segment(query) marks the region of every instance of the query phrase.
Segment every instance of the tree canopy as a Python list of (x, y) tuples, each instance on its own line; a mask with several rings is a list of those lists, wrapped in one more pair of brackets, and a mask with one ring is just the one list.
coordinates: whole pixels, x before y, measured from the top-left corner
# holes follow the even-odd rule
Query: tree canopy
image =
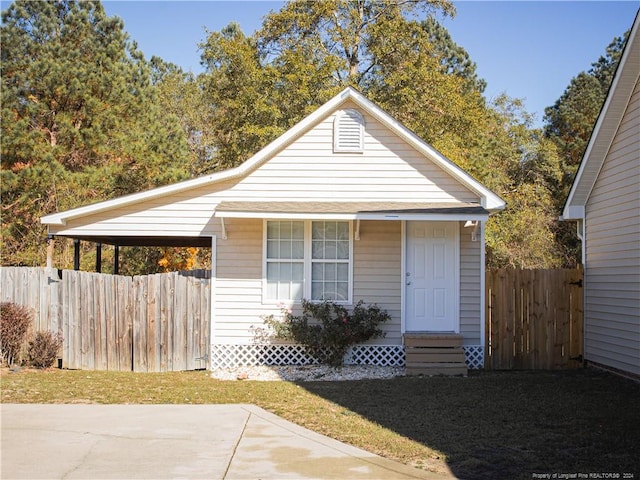
[[(519, 101), (503, 95), (488, 102), (483, 95), (487, 83), (477, 75), (476, 66), (463, 47), (458, 45), (436, 18), (456, 14), (449, 0), (293, 0), (266, 17), (259, 31), (247, 36), (236, 23), (209, 33), (200, 47), (204, 72), (196, 76), (156, 57), (146, 60), (126, 33), (120, 19), (106, 16), (100, 1), (15, 1), (2, 15), (2, 208), (3, 264), (42, 265), (45, 257), (44, 230), (38, 222), (42, 215), (238, 165), (350, 84), (506, 200), (506, 211), (491, 217), (487, 225), (487, 266), (541, 268), (574, 265), (579, 257), (575, 236), (556, 220), (618, 62), (624, 39), (615, 39), (589, 72), (578, 73), (557, 103), (546, 110), (544, 130), (535, 129)], [(163, 249), (129, 254), (141, 272), (198, 263), (194, 250)]]
[(46, 232), (38, 220), (42, 215), (186, 178), (188, 173), (181, 164), (187, 153), (185, 138), (177, 119), (161, 110), (150, 77), (150, 66), (124, 31), (122, 20), (106, 16), (100, 1), (37, 2), (17, 0), (2, 15), (1, 39), (2, 149), (2, 175), (3, 197), (2, 209), (3, 263), (33, 265), (43, 262)]

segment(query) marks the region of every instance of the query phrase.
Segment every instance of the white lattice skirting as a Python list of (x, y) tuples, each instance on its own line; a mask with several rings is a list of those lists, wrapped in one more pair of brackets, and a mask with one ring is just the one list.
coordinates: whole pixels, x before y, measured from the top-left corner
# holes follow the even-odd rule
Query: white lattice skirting
[[(304, 346), (296, 344), (261, 344), (235, 345), (217, 344), (212, 346), (212, 368), (233, 368), (241, 366), (274, 365), (307, 365), (317, 363), (317, 360), (308, 354)], [(345, 356), (345, 365), (405, 366), (405, 353), (404, 346), (384, 345), (358, 345), (351, 348)], [(468, 369), (484, 368), (484, 346), (464, 346), (465, 358)]]
[(480, 345), (474, 345), (470, 346), (462, 346), (465, 354), (465, 363), (469, 369), (480, 369), (484, 368), (484, 347)]

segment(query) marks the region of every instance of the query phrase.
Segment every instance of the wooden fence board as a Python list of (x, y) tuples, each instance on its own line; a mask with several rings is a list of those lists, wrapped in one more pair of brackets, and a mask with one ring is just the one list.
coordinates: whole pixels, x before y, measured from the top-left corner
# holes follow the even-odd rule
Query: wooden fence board
[[(189, 370), (195, 369), (196, 359), (198, 355), (196, 340), (198, 334), (196, 318), (200, 313), (199, 310), (200, 302), (193, 294), (186, 297), (188, 299), (185, 337), (185, 361), (186, 369)], [(186, 278), (186, 288), (191, 291), (198, 294), (200, 293), (198, 282), (193, 280), (193, 278)]]
[(61, 333), (63, 338), (62, 357), (62, 368), (71, 368), (69, 364), (71, 355), (70, 350), (70, 338), (68, 334), (70, 327), (69, 323), (71, 318), (70, 311), (70, 288), (68, 276), (63, 271), (62, 284), (62, 298), (68, 301), (61, 302), (62, 306), (62, 331)]
[(132, 277), (118, 277), (117, 312), (116, 322), (118, 349), (119, 371), (128, 371), (133, 370), (133, 337), (134, 285)]
[(160, 371), (163, 372), (171, 371), (173, 367), (173, 337), (172, 333), (173, 323), (173, 289), (174, 279), (172, 275), (166, 281), (162, 283), (162, 304), (160, 308), (160, 349), (162, 353), (160, 361)]
[(147, 364), (147, 328), (146, 321), (147, 309), (148, 287), (146, 277), (140, 276), (133, 276), (134, 288), (133, 307), (133, 371), (138, 372), (144, 372), (148, 371)]
[(105, 337), (105, 369), (111, 371), (118, 371), (117, 352), (117, 338), (116, 321), (115, 321), (117, 305), (116, 304), (116, 295), (117, 287), (115, 283), (115, 277), (112, 275), (104, 275), (104, 295)]
[(186, 332), (188, 301), (186, 297), (186, 277), (176, 276), (173, 278), (174, 282), (174, 309), (175, 315), (172, 327), (173, 335), (173, 340), (171, 346), (171, 355), (173, 359), (173, 370), (186, 370)]
[(582, 345), (582, 270), (514, 270), (504, 269), (486, 272), (486, 332), (485, 367), (489, 369), (547, 369), (576, 368), (581, 365)]
[(160, 301), (158, 293), (156, 291), (156, 286), (160, 281), (157, 275), (150, 275), (146, 277), (148, 297), (145, 303), (147, 308), (146, 317), (144, 321), (146, 326), (147, 340), (146, 350), (147, 356), (147, 371), (158, 371), (160, 361), (156, 367), (156, 361), (159, 354), (158, 342), (156, 336), (156, 304)]

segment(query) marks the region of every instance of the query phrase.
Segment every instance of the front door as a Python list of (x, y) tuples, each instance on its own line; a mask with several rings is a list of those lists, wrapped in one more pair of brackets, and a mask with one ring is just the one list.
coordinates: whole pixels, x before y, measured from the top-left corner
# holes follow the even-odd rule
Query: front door
[(459, 332), (459, 299), (458, 247), (459, 249), (458, 222), (436, 222), (408, 221), (406, 229), (407, 242), (406, 269), (406, 286), (405, 331), (410, 332)]

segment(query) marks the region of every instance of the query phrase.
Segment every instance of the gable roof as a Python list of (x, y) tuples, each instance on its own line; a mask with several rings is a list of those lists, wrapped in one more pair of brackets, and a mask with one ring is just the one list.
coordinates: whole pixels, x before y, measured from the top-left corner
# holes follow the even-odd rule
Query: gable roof
[(615, 75), (591, 136), (565, 204), (561, 219), (566, 220), (575, 220), (584, 219), (586, 204), (619, 128), (636, 85), (640, 76), (640, 9), (637, 14)]
[(302, 135), (341, 107), (346, 102), (351, 101), (377, 120), (431, 161), (481, 198), (482, 207), (491, 212), (503, 209), (506, 204), (502, 199), (413, 133), (350, 86), (341, 92), (239, 166), (228, 170), (165, 186), (45, 216), (41, 218), (41, 223), (49, 225), (65, 225), (68, 220), (94, 214), (129, 205), (225, 181), (242, 178), (256, 169)]

